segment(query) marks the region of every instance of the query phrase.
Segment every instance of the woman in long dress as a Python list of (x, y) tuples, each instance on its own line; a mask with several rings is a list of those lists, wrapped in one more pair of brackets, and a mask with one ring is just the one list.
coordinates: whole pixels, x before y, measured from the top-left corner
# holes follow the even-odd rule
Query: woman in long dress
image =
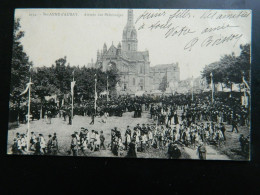
[(136, 148), (135, 139), (132, 139), (132, 140), (129, 145), (129, 149), (127, 154), (126, 157), (129, 158), (137, 158), (136, 152)]

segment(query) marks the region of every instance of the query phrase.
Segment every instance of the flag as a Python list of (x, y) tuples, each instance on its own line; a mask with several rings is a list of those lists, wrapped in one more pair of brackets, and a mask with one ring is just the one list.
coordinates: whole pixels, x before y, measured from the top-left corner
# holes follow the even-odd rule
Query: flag
[(29, 84), (27, 84), (27, 86), (25, 90), (20, 94), (20, 96), (24, 95), (26, 92), (27, 94), (27, 92), (29, 88)]
[(213, 73), (212, 72), (210, 73), (211, 79), (211, 87), (213, 91), (214, 88), (213, 77)]
[(248, 84), (245, 80), (243, 76), (242, 79), (242, 80), (244, 84), (245, 84), (248, 89), (250, 89), (249, 85)]
[(98, 95), (97, 97), (97, 92), (95, 92), (95, 101), (97, 101)]
[(72, 81), (71, 84), (71, 93), (73, 96), (74, 92), (74, 88), (76, 81)]
[(24, 96), (25, 92), (26, 94), (29, 89), (30, 85), (34, 83), (31, 83), (31, 79), (30, 78), (30, 82), (26, 84), (27, 85), (25, 90), (20, 94), (21, 97), (23, 94)]

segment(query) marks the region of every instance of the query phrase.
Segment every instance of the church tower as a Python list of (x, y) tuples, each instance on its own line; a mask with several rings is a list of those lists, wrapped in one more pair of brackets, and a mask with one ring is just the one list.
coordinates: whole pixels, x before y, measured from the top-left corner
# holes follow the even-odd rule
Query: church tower
[(133, 11), (134, 10), (130, 9), (128, 11), (127, 23), (123, 31), (122, 48), (122, 50), (127, 51), (137, 51), (137, 42), (138, 44), (137, 36), (137, 32), (134, 26), (134, 22)]

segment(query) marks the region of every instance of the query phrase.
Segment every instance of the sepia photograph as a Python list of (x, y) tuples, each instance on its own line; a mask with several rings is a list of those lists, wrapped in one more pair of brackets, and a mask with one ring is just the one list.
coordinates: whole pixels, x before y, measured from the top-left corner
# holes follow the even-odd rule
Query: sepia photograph
[(211, 160), (250, 161), (251, 127), (251, 44), (252, 10), (200, 9), (15, 9), (11, 70), (7, 155), (30, 155), (95, 157), (130, 158)]

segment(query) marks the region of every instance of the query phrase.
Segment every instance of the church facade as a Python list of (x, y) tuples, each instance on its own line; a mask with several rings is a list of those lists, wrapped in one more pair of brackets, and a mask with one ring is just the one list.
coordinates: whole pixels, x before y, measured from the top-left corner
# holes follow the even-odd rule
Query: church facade
[(119, 43), (116, 47), (112, 42), (112, 45), (108, 48), (105, 42), (101, 51), (97, 51), (97, 58), (95, 63), (92, 62), (92, 67), (100, 68), (104, 71), (108, 70), (113, 67), (118, 69), (120, 77), (120, 82), (117, 86), (117, 92), (120, 94), (126, 93), (129, 94), (133, 94), (139, 91), (145, 91), (149, 93), (152, 90), (158, 89), (160, 84), (165, 74), (167, 75), (168, 82), (179, 81), (179, 68), (178, 64), (158, 65), (150, 68), (149, 51), (138, 51), (138, 45), (137, 32), (134, 25), (134, 21), (133, 10), (128, 10), (127, 23), (123, 30), (122, 43), (123, 44)]

